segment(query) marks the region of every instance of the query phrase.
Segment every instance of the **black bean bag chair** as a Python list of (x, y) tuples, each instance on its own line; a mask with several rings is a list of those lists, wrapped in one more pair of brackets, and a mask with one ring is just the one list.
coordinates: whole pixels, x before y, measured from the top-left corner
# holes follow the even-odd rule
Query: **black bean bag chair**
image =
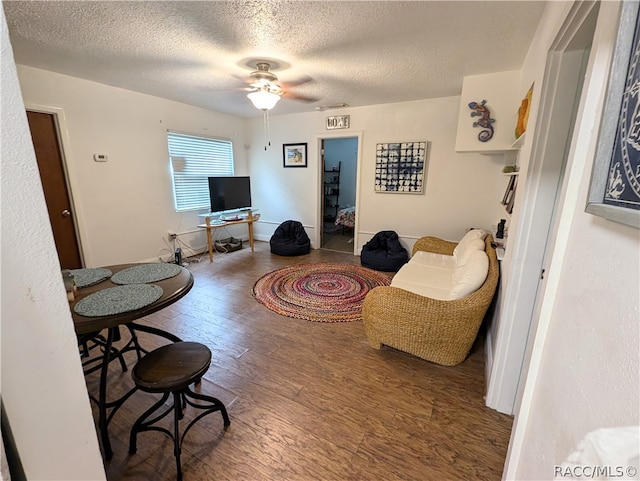
[(363, 246), (361, 253), (361, 265), (375, 270), (387, 272), (397, 272), (409, 259), (408, 251), (401, 245), (396, 231), (380, 231), (372, 239)]
[(278, 255), (285, 256), (293, 256), (309, 254), (311, 245), (310, 240), (303, 226), (299, 221), (287, 220), (278, 226), (275, 231), (270, 240), (271, 252)]

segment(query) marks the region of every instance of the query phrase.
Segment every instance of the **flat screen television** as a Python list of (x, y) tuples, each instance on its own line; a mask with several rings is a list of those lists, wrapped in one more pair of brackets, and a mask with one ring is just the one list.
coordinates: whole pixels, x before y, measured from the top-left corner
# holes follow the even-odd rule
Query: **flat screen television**
[(218, 177), (208, 177), (211, 208), (211, 212), (220, 212), (241, 209), (247, 209), (251, 207), (250, 177), (246, 176), (222, 176)]

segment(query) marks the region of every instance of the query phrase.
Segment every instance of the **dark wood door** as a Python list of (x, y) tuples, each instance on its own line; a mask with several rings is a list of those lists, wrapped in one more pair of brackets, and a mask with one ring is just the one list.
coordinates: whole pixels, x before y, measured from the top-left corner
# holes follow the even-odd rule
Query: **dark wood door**
[(52, 114), (27, 111), (27, 115), (49, 215), (54, 238), (61, 266), (64, 269), (74, 269), (81, 268), (82, 264), (73, 213), (65, 173), (62, 155), (54, 115)]

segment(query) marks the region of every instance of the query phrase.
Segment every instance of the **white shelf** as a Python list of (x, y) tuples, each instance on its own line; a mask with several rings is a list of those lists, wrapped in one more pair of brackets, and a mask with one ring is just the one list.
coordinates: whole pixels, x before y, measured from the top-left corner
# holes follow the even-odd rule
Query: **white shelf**
[(526, 131), (519, 136), (511, 145), (511, 149), (517, 149), (521, 148), (524, 143), (524, 141), (526, 137)]
[(219, 217), (226, 216), (236, 214), (240, 217), (244, 217), (244, 218), (248, 217), (250, 211), (255, 215), (259, 210), (254, 208), (244, 208), (242, 209), (232, 209), (223, 211), (215, 212), (211, 212), (200, 214), (198, 214), (198, 217), (221, 218)]

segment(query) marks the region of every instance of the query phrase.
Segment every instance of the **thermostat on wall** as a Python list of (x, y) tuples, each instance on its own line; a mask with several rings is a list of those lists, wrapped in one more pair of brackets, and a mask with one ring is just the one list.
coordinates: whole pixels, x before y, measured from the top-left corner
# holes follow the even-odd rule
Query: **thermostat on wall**
[(93, 159), (94, 157), (94, 161), (99, 162), (105, 162), (108, 160), (108, 156), (105, 154), (94, 154)]

